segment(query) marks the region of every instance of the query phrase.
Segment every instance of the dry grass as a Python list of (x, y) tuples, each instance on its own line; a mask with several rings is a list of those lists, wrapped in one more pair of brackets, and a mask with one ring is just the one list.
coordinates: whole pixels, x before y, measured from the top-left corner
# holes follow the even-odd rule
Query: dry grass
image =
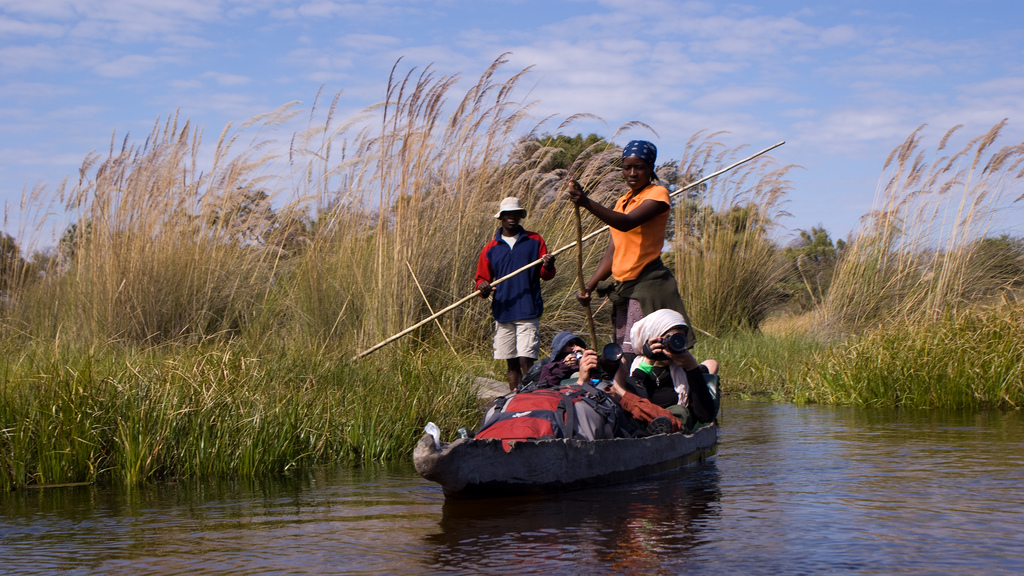
[[(212, 169), (202, 172), (198, 167), (202, 134), (188, 123), (171, 117), (161, 126), (158, 122), (142, 145), (129, 144), (127, 137), (120, 148), (112, 147), (105, 159), (93, 154), (82, 164), (80, 183), (69, 189), (60, 187), (56, 200), (75, 218), (61, 239), (44, 277), (15, 296), (18, 305), (13, 318), (35, 337), (97, 343), (112, 340), (133, 342), (194, 341), (229, 331), (238, 331), (251, 318), (273, 276), (278, 256), (255, 242), (271, 224), (266, 216), (272, 197), (265, 197), (261, 169), (272, 160), (251, 145), (231, 160), (226, 159), (237, 139), (224, 133), (216, 145)], [(270, 125), (285, 121), (290, 113), (285, 108), (263, 120)]]
[(796, 314), (788, 312), (777, 312), (766, 318), (760, 325), (760, 330), (765, 336), (778, 338), (809, 336), (815, 332), (814, 324), (817, 317), (812, 312)]

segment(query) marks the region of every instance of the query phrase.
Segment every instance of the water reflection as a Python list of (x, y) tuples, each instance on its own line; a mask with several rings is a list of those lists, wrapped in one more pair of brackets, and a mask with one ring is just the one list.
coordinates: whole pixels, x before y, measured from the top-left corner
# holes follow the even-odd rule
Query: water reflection
[(664, 563), (664, 554), (671, 554), (676, 562), (683, 561), (712, 537), (706, 531), (719, 512), (719, 473), (714, 463), (705, 463), (637, 484), (556, 495), (479, 500), (448, 500), (444, 503), (438, 532), (425, 539), (428, 548), (434, 550), (435, 568), (481, 571), (508, 570), (515, 565), (520, 570), (539, 563), (554, 571), (580, 565), (605, 566), (617, 572), (656, 572)]
[[(361, 469), (331, 468), (253, 482), (187, 482), (149, 486), (136, 490), (121, 490), (91, 486), (68, 489), (27, 490), (0, 496), (0, 573), (25, 574), (81, 573), (146, 574), (381, 573), (420, 573), (422, 551), (403, 548), (402, 543), (418, 539), (436, 520), (443, 498), (429, 493), (408, 462), (394, 466), (373, 466)], [(404, 530), (412, 530), (413, 537), (402, 536)]]

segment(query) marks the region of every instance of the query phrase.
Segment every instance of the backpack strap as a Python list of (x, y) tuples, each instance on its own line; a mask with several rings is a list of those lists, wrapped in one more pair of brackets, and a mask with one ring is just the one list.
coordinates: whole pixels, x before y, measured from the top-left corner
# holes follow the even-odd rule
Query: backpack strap
[(504, 407), (510, 398), (514, 397), (515, 394), (509, 394), (497, 397), (491, 402), (491, 407), (487, 409), (479, 427), (476, 433), (478, 434), (498, 420), (500, 416), (504, 411)]
[(556, 417), (559, 422), (564, 422), (563, 437), (568, 438), (572, 438), (576, 436), (576, 419), (573, 398), (579, 395), (574, 393), (569, 395), (565, 395), (560, 399), (558, 407), (556, 410)]

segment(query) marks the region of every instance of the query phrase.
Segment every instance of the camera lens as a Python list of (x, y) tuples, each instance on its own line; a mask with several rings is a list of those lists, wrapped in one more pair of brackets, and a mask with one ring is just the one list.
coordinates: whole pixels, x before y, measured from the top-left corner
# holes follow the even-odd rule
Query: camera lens
[(621, 360), (623, 356), (622, 347), (615, 343), (610, 343), (605, 345), (602, 351), (602, 359), (608, 362), (617, 362)]
[(687, 346), (687, 338), (685, 334), (681, 333), (675, 333), (670, 335), (669, 335), (663, 339), (663, 343), (668, 350), (675, 354), (685, 351)]

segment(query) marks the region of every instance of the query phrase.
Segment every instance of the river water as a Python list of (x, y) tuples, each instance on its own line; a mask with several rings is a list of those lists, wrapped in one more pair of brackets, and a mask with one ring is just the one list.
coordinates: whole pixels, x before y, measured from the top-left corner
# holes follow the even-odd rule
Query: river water
[(716, 459), (638, 483), (553, 496), (477, 501), (446, 501), (438, 487), (419, 478), (408, 462), (357, 470), (321, 469), (290, 477), (258, 482), (180, 483), (121, 490), (90, 486), (24, 490), (0, 496), (0, 574), (483, 574), (1024, 574), (1024, 420), (1020, 413), (953, 414), (922, 411), (889, 411), (745, 402), (727, 399), (721, 416), (722, 432)]

